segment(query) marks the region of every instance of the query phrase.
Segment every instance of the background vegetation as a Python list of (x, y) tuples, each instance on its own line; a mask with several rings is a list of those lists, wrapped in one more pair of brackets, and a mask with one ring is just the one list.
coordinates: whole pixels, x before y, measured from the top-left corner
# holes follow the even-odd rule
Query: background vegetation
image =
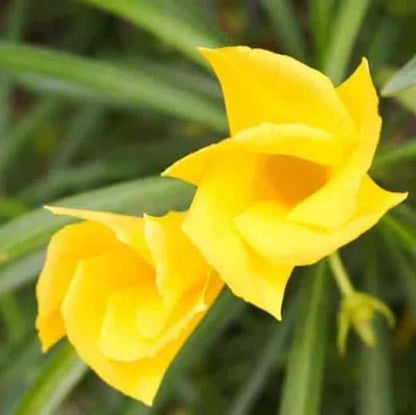
[[(415, 344), (416, 322), (416, 213), (414, 209), (416, 134), (416, 60), (395, 74), (416, 53), (416, 3), (412, 0), (111, 0), (2, 0), (0, 7), (0, 353), (0, 414), (94, 414), (255, 415), (358, 414), (366, 415), (415, 414), (416, 360)], [(388, 188), (410, 191), (410, 199), (369, 234), (342, 251), (356, 288), (378, 295), (392, 307), (398, 320), (395, 331), (388, 330), (382, 321), (376, 321), (379, 342), (375, 348), (368, 348), (352, 335), (345, 358), (338, 354), (335, 344), (339, 297), (325, 264), (297, 270), (290, 284), (281, 325), (264, 313), (245, 304), (225, 291), (173, 364), (152, 410), (119, 394), (100, 381), (77, 357), (65, 340), (46, 356), (42, 355), (34, 328), (35, 309), (34, 282), (41, 267), (48, 237), (67, 220), (39, 210), (40, 205), (60, 199), (56, 204), (128, 213), (159, 212), (187, 207), (190, 190), (183, 184), (152, 177), (177, 158), (227, 135), (226, 120), (220, 91), (214, 76), (194, 49), (197, 45), (209, 47), (240, 44), (261, 47), (293, 56), (327, 73), (337, 84), (354, 69), (363, 55), (368, 57), (373, 75), (383, 94), (381, 110), (384, 120), (383, 137), (371, 174)]]

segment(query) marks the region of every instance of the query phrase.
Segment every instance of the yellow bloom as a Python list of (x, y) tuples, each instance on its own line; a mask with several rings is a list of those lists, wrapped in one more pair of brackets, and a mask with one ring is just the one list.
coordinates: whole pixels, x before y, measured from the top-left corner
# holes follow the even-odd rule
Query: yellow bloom
[(37, 285), (38, 315), (36, 323), (44, 352), (65, 334), (82, 359), (105, 381), (122, 392), (147, 404), (151, 404), (166, 371), (176, 354), (216, 297), (223, 284), (181, 230), (184, 214), (171, 212), (163, 217), (134, 217), (108, 213), (59, 208), (49, 208), (53, 213), (73, 216), (86, 220), (80, 223), (67, 226), (54, 235), (48, 248), (46, 261)]
[(378, 142), (381, 124), (377, 109), (378, 100), (365, 58), (351, 77), (336, 88), (326, 76), (294, 59), (262, 50), (243, 47), (229, 47), (212, 50), (201, 50), (213, 67), (221, 83), (232, 137), (193, 153), (178, 161), (164, 172), (164, 176), (172, 176), (195, 184), (198, 188), (183, 227), (186, 233), (235, 294), (280, 318), (281, 304), (286, 283), (294, 266), (312, 264), (354, 239), (374, 225), (388, 210), (406, 198), (406, 193), (394, 193), (383, 190), (367, 175)]

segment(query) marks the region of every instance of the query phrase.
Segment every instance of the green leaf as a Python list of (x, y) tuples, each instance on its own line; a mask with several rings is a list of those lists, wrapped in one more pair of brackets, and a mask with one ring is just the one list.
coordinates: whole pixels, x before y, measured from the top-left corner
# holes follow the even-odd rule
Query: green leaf
[(397, 243), (397, 241), (392, 238), (390, 233), (386, 227), (382, 227), (382, 231), (387, 248), (387, 251), (390, 256), (397, 270), (397, 276), (402, 286), (402, 290), (409, 305), (414, 315), (416, 315), (416, 275), (413, 264), (411, 265), (406, 255), (402, 251)]
[(132, 70), (127, 68), (93, 59), (81, 57), (68, 53), (61, 52), (42, 47), (31, 46), (0, 40), (0, 67), (15, 77), (16, 81), (27, 79), (39, 88), (59, 88), (63, 93), (96, 100), (105, 103), (115, 105), (145, 106), (153, 110), (178, 117), (185, 120), (197, 122), (222, 132), (226, 129), (225, 117), (221, 109), (214, 100), (182, 88), (176, 84), (153, 76), (139, 68)]
[(17, 156), (28, 140), (32, 137), (32, 133), (56, 112), (57, 108), (57, 101), (50, 99), (43, 98), (35, 107), (33, 111), (31, 111), (25, 116), (21, 120), (10, 133), (8, 138), (2, 147), (0, 154), (0, 174), (15, 161)]
[[(416, 114), (416, 86), (401, 90), (392, 95), (391, 97), (409, 111)], [(384, 84), (387, 80), (391, 78), (395, 72), (391, 67), (385, 67), (377, 73), (377, 80), (379, 84)]]
[(64, 194), (79, 192), (86, 189), (99, 186), (109, 182), (127, 180), (132, 177), (141, 177), (161, 171), (176, 160), (201, 147), (211, 143), (206, 140), (199, 140), (195, 138), (168, 138), (164, 140), (150, 140), (134, 146), (130, 146), (125, 149), (114, 150), (112, 155), (106, 158), (95, 160), (73, 167), (51, 171), (47, 176), (29, 185), (18, 195), (21, 200), (33, 204), (45, 203)]
[(412, 59), (395, 74), (384, 86), (381, 92), (382, 95), (387, 96), (395, 95), (398, 92), (416, 85), (416, 54)]
[(322, 262), (315, 266), (308, 280), (303, 282), (294, 337), (290, 352), (288, 366), (283, 388), (280, 410), (279, 415), (314, 415), (320, 413), (321, 391), (325, 358), (326, 344), (328, 335), (329, 301), (329, 295), (330, 291), (328, 274), (325, 263)]
[(87, 372), (87, 367), (84, 363), (80, 361), (72, 347), (68, 343), (64, 343), (60, 348), (51, 358), (49, 362), (44, 366), (35, 382), (31, 385), (24, 395), (16, 411), (16, 415), (45, 415), (54, 414), (63, 401)]
[(357, 37), (371, 0), (346, 0), (341, 2), (332, 29), (332, 33), (330, 37), (330, 41), (325, 59), (324, 67), (324, 71), (332, 80), (336, 85), (343, 79), (348, 62)]
[(330, 39), (329, 35), (334, 11), (334, 0), (309, 0), (309, 13), (315, 52), (315, 59), (319, 67), (322, 68), (325, 55)]
[(194, 61), (201, 64), (206, 65), (200, 54), (196, 51), (196, 46), (211, 47), (219, 47), (229, 44), (229, 40), (209, 23), (203, 14), (198, 12), (195, 8), (191, 9), (183, 5), (181, 1), (161, 0), (80, 0), (86, 3), (90, 4), (108, 11), (118, 16), (123, 17), (159, 38), (159, 39), (175, 48)]
[[(383, 319), (379, 316), (375, 316), (373, 323), (377, 340), (375, 347), (370, 347), (361, 342), (359, 346), (360, 349), (359, 358), (360, 365), (359, 370), (359, 380), (360, 390), (357, 415), (393, 415), (394, 413), (392, 392), (393, 388), (391, 377), (391, 338), (390, 333)], [(378, 276), (380, 271), (377, 267), (376, 261), (376, 257), (373, 252), (366, 252), (370, 255), (364, 257), (366, 261), (364, 280), (365, 284), (364, 288), (366, 293), (379, 297), (380, 293), (379, 280)]]
[(384, 169), (388, 169), (407, 161), (410, 161), (416, 157), (416, 139), (408, 139), (408, 140), (402, 144), (396, 146), (387, 150), (382, 151), (376, 155), (371, 170), (374, 175), (382, 175)]
[(298, 19), (295, 14), (293, 6), (289, 0), (262, 0), (262, 3), (272, 21), (273, 27), (282, 45), (284, 51), (303, 61), (306, 61), (306, 42)]
[(390, 213), (384, 216), (381, 221), (382, 226), (389, 232), (391, 236), (394, 236), (407, 251), (415, 256), (416, 248), (416, 236), (414, 233), (412, 228), (408, 227), (401, 222), (397, 217)]
[(271, 333), (266, 345), (258, 360), (255, 364), (249, 377), (237, 393), (230, 406), (229, 415), (245, 415), (249, 414), (256, 400), (262, 392), (268, 377), (276, 365), (276, 362), (282, 360), (286, 345), (293, 326), (295, 314), (298, 306), (298, 298), (291, 298), (289, 308), (284, 314), (283, 322), (274, 322), (273, 332)]
[(164, 379), (160, 390), (156, 398), (155, 408), (159, 408), (164, 404), (174, 391), (176, 385), (185, 372), (195, 360), (199, 359), (219, 336), (246, 304), (231, 293), (228, 288), (224, 288), (220, 295), (217, 299), (204, 318), (182, 348), (169, 369)]
[[(192, 191), (190, 186), (176, 180), (154, 177), (136, 180), (88, 192), (62, 199), (52, 203), (51, 205), (100, 210), (130, 214), (140, 214), (144, 212), (155, 214), (160, 214), (170, 209), (184, 209), (189, 202)], [(43, 209), (38, 209), (11, 221), (0, 228), (0, 259), (4, 262), (13, 260), (45, 245), (53, 232), (71, 221), (70, 219), (62, 216), (55, 216)]]
[(42, 248), (41, 250), (33, 252), (7, 265), (0, 267), (0, 296), (12, 292), (33, 281), (39, 273), (44, 262), (45, 256), (45, 252)]

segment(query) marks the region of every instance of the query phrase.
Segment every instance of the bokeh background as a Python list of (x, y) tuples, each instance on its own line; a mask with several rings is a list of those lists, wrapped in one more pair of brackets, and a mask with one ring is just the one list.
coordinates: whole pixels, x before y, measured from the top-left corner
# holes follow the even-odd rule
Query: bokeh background
[[(412, 208), (416, 174), (416, 88), (401, 88), (415, 83), (416, 70), (409, 70), (388, 87), (387, 81), (416, 54), (416, 1), (410, 0), (86, 0), (0, 0), (0, 415), (75, 414), (270, 415), (350, 414), (375, 415), (416, 414), (416, 316), (416, 213)], [(52, 232), (64, 224), (66, 219), (52, 217), (38, 207), (68, 197), (56, 204), (131, 213), (154, 212), (186, 207), (188, 189), (165, 189), (159, 179), (151, 179), (174, 160), (198, 148), (227, 136), (227, 124), (220, 89), (214, 76), (194, 47), (214, 47), (239, 44), (260, 47), (295, 57), (327, 73), (336, 85), (355, 69), (362, 56), (367, 56), (377, 88), (384, 90), (380, 110), (384, 120), (382, 139), (371, 174), (387, 188), (411, 191), (408, 202), (380, 226), (341, 252), (356, 287), (379, 296), (392, 307), (398, 320), (395, 330), (389, 330), (381, 320), (376, 322), (379, 345), (370, 349), (352, 334), (344, 358), (336, 350), (336, 319), (340, 298), (328, 271), (317, 280), (315, 268), (298, 269), (292, 278), (285, 301), (283, 324), (225, 291), (171, 366), (153, 410), (125, 397), (107, 386), (88, 370), (64, 340), (49, 354), (42, 356), (34, 328), (35, 311), (34, 284), (44, 258), (45, 246)]]

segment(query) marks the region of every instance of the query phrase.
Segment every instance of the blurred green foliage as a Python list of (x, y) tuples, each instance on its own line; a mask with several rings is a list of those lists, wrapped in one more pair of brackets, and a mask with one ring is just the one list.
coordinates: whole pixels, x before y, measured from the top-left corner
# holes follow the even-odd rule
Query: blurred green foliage
[(340, 357), (335, 348), (335, 317), (339, 303), (326, 264), (296, 271), (288, 289), (283, 323), (278, 323), (265, 313), (244, 304), (225, 291), (178, 356), (167, 374), (154, 408), (150, 410), (107, 387), (81, 363), (65, 341), (47, 356), (41, 355), (33, 325), (35, 316), (34, 281), (43, 262), (45, 245), (52, 232), (67, 222), (38, 209), (44, 204), (63, 198), (58, 204), (136, 214), (146, 211), (156, 213), (186, 207), (192, 191), (189, 187), (167, 179), (151, 178), (180, 156), (227, 136), (226, 118), (218, 84), (194, 47), (244, 44), (289, 54), (327, 73), (337, 84), (356, 67), (362, 56), (367, 56), (379, 88), (416, 54), (416, 10), (413, 0), (82, 0), (3, 0), (0, 6), (0, 230), (0, 414), (114, 414), (231, 415), (256, 414), (309, 415), (314, 414), (411, 415), (416, 413), (416, 342), (416, 215), (414, 208), (416, 141), (416, 91), (410, 87), (416, 79), (414, 60), (385, 88), (393, 98), (381, 99), (384, 135), (371, 173), (388, 187), (410, 191), (410, 202), (382, 221), (379, 227), (345, 249), (346, 264), (358, 287), (384, 299), (396, 312), (398, 328), (391, 334), (381, 321), (376, 321), (379, 345), (371, 350), (356, 339), (350, 341), (347, 357)]

